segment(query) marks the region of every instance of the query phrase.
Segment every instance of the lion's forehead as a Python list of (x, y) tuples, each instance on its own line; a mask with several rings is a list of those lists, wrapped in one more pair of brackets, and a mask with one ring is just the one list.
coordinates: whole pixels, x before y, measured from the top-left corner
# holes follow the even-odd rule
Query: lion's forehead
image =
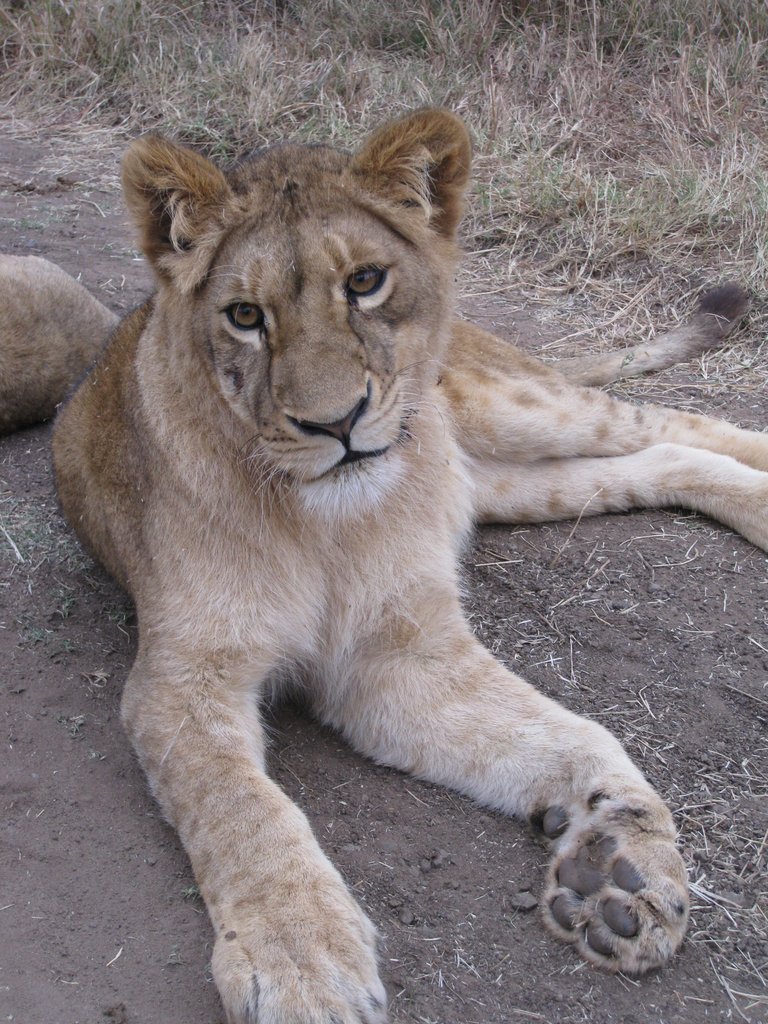
[(240, 209), (244, 211), (246, 217), (278, 220), (286, 226), (299, 224), (321, 211), (331, 212), (349, 203), (351, 182), (347, 171), (349, 157), (326, 147), (313, 147), (285, 144), (262, 151), (246, 159), (227, 172), (226, 176)]
[(211, 276), (221, 290), (238, 289), (256, 296), (277, 286), (282, 289), (286, 278), (305, 287), (313, 281), (328, 282), (344, 277), (358, 267), (373, 265), (388, 267), (409, 259), (408, 247), (383, 223), (353, 202), (324, 205), (295, 220), (286, 218), (282, 209), (273, 204), (255, 208), (230, 230), (228, 238), (219, 249), (211, 269)]
[(290, 180), (305, 191), (325, 187), (329, 182), (340, 179), (349, 165), (350, 157), (347, 153), (322, 145), (315, 146), (285, 143), (258, 150), (228, 169), (226, 175), (232, 190), (241, 195), (247, 194), (256, 186), (282, 191)]
[(256, 299), (265, 292), (343, 278), (360, 267), (415, 263), (409, 272), (417, 277), (425, 255), (418, 258), (413, 245), (409, 245), (380, 198), (370, 195), (349, 172), (350, 155), (328, 147), (286, 144), (260, 151), (226, 171), (233, 196), (224, 236), (217, 248), (207, 277), (222, 291), (232, 291), (232, 296)]

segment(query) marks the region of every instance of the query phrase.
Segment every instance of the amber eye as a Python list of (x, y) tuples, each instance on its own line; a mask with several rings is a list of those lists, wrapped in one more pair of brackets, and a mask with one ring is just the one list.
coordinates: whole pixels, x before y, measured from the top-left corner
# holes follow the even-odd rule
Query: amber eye
[(350, 298), (369, 296), (378, 291), (386, 279), (386, 270), (373, 266), (367, 266), (358, 269), (347, 278), (346, 285), (347, 294)]
[(239, 330), (247, 331), (261, 329), (264, 325), (264, 314), (260, 307), (249, 303), (241, 302), (230, 304), (225, 311), (230, 323)]

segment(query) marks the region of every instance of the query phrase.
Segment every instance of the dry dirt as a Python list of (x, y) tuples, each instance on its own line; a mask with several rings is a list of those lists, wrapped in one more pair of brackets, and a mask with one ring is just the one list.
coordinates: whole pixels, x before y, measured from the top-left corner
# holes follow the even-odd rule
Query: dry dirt
[[(662, 511), (530, 528), (484, 528), (466, 557), (467, 607), (477, 633), (502, 660), (573, 709), (612, 727), (674, 808), (695, 889), (690, 936), (670, 967), (639, 981), (596, 973), (544, 932), (535, 909), (547, 853), (526, 827), (449, 793), (366, 762), (293, 707), (270, 711), (271, 771), (310, 817), (318, 837), (380, 929), (382, 966), (394, 1021), (409, 1024), (513, 1024), (518, 1021), (665, 1024), (729, 1020), (760, 1022), (768, 1017), (766, 921), (768, 654), (768, 560), (740, 537), (696, 516)], [(119, 694), (136, 646), (134, 619), (126, 598), (80, 551), (57, 511), (49, 460), (49, 426), (22, 432), (0, 444), (0, 700), (3, 740), (0, 924), (0, 1020), (24, 1024), (215, 1024), (223, 1018), (209, 970), (210, 928), (179, 841), (161, 818), (119, 725)], [(130, 308), (149, 288), (147, 269), (137, 258), (116, 188), (117, 147), (105, 134), (83, 141), (52, 134), (43, 140), (17, 126), (0, 137), (0, 245), (5, 252), (46, 256), (76, 275), (117, 312)], [(768, 400), (745, 371), (737, 386), (715, 386), (693, 365), (637, 385), (627, 394), (687, 405), (763, 428), (768, 420)], [(514, 339), (522, 329), (534, 350), (538, 341), (525, 318), (508, 314), (502, 300), (464, 306)]]

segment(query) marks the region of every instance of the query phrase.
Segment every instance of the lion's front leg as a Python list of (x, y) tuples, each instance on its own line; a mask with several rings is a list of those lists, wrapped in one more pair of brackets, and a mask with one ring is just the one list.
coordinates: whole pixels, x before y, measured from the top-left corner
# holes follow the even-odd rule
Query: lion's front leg
[(140, 657), (130, 676), (123, 699), (123, 718), (156, 796), (169, 820), (179, 831), (215, 929), (213, 972), (230, 1024), (381, 1024), (386, 1018), (384, 990), (377, 973), (374, 930), (319, 847), (303, 814), (264, 773), (262, 727), (244, 674), (222, 666), (220, 657), (191, 666), (169, 656)]
[(325, 693), (318, 709), (325, 719), (340, 728), (357, 748), (381, 761), (458, 790), (489, 805), (535, 822), (553, 842), (554, 854), (542, 903), (547, 925), (562, 938), (575, 944), (586, 959), (608, 970), (640, 973), (666, 962), (682, 941), (689, 912), (685, 867), (675, 845), (675, 830), (669, 810), (625, 754), (619, 742), (598, 724), (572, 714), (502, 667), (470, 634), (453, 596), (432, 591), (410, 604), (409, 611), (381, 624), (385, 640), (367, 645), (351, 668), (343, 688)]

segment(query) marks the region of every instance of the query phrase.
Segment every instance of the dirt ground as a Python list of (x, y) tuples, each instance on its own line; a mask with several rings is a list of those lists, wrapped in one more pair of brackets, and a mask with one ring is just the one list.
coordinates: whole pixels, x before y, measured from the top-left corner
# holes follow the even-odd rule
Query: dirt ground
[[(661, 511), (537, 527), (483, 529), (466, 557), (467, 606), (477, 633), (499, 658), (572, 709), (598, 719), (618, 734), (674, 809), (695, 895), (689, 938), (671, 966), (640, 981), (596, 973), (544, 932), (535, 908), (547, 855), (543, 844), (523, 826), (445, 791), (368, 763), (293, 707), (270, 711), (271, 772), (308, 815), (321, 842), (380, 929), (382, 966), (394, 1021), (404, 1024), (513, 1024), (518, 1021), (663, 1024), (768, 1020), (768, 798), (768, 559), (738, 536), (694, 515)], [(3, 724), (0, 926), (0, 1020), (23, 1024), (217, 1024), (223, 1017), (210, 973), (211, 931), (183, 851), (153, 802), (118, 721), (120, 690), (133, 656), (136, 629), (128, 601), (78, 547), (57, 511), (49, 461), (49, 426), (22, 432), (0, 444), (0, 706)], [(118, 148), (105, 132), (85, 143), (54, 133), (43, 140), (19, 124), (0, 135), (0, 249), (44, 256), (59, 263), (120, 313), (148, 291), (148, 270), (135, 251), (116, 187)], [(696, 364), (623, 389), (626, 394), (708, 411), (757, 428), (768, 423), (768, 398), (743, 370), (716, 387)], [(539, 343), (530, 322), (500, 299), (484, 299), (463, 308), (514, 340), (522, 329), (532, 349)]]

